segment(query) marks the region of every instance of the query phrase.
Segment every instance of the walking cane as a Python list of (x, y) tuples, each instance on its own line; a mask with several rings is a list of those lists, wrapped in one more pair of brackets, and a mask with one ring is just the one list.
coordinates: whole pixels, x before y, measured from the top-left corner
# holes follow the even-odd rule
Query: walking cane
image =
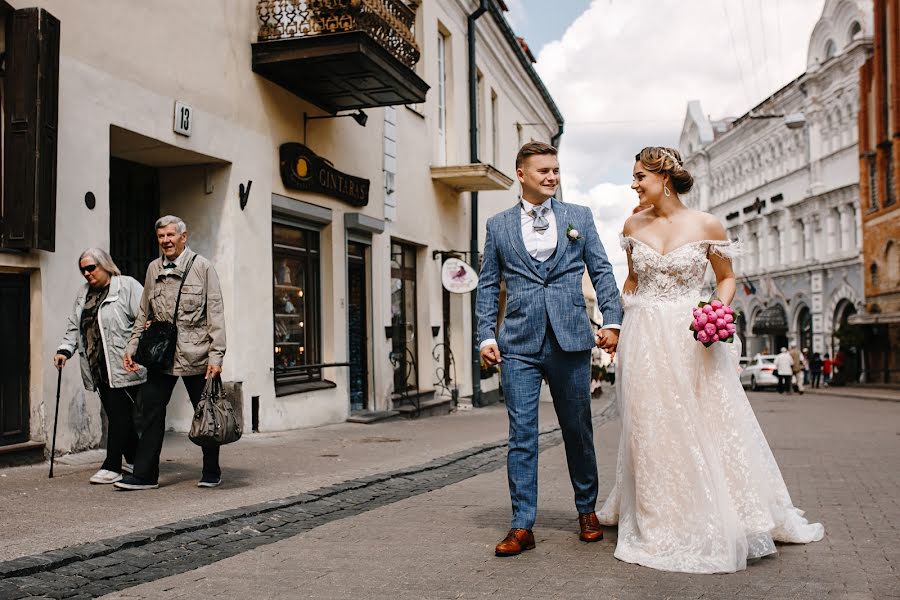
[(56, 402), (51, 452), (50, 463), (49, 478), (53, 478), (53, 472), (55, 452), (55, 446), (57, 429), (59, 408), (62, 368), (58, 368), (58, 379), (56, 395)]

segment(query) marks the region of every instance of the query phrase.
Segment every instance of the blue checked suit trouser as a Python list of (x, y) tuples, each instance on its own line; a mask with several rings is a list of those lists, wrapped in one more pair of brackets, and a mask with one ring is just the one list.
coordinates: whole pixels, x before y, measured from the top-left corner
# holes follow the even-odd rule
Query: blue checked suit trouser
[(538, 491), (538, 419), (539, 399), (542, 378), (547, 380), (564, 440), (569, 473), (575, 496), (575, 504), (579, 513), (594, 511), (598, 490), (598, 478), (593, 439), (590, 399), (590, 351), (565, 352), (560, 347), (552, 328), (548, 328), (539, 353), (530, 355), (504, 354), (501, 377), (509, 419), (509, 439), (507, 463), (508, 479), (513, 511), (511, 527), (531, 529), (536, 519)]
[[(537, 505), (538, 407), (542, 378), (548, 382), (564, 440), (570, 477), (574, 489), (575, 503), (579, 512), (593, 512), (596, 503), (598, 480), (590, 410), (590, 351), (594, 344), (594, 333), (586, 312), (581, 283), (586, 268), (594, 287), (605, 324), (621, 324), (622, 314), (618, 289), (590, 210), (585, 207), (566, 204), (553, 199), (551, 204), (557, 223), (556, 253), (544, 262), (537, 262), (528, 253), (522, 236), (519, 204), (489, 219), (476, 301), (478, 341), (496, 338), (501, 355), (501, 377), (509, 418), (508, 475), (512, 506), (512, 527), (530, 529), (535, 522)], [(504, 319), (500, 331), (496, 331), (501, 280), (505, 282), (507, 299)], [(579, 236), (567, 236), (569, 228), (579, 231)]]

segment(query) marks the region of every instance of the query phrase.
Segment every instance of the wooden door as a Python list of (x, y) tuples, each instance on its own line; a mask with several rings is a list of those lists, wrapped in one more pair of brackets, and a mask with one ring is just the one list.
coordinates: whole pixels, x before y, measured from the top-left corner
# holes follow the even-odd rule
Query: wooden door
[(0, 274), (0, 340), (4, 340), (0, 347), (0, 446), (24, 442), (29, 440), (29, 413), (30, 407), (29, 396), (30, 308), (28, 275)]
[(123, 274), (133, 277), (143, 284), (148, 264), (160, 255), (155, 233), (154, 226), (159, 214), (160, 195), (158, 169), (112, 157), (110, 163), (110, 253)]

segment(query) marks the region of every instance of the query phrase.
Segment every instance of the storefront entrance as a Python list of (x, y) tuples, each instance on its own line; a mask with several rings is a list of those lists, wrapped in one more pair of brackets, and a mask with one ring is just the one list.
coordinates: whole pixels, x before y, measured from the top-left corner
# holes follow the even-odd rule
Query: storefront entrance
[(131, 276), (143, 284), (147, 267), (151, 261), (159, 256), (159, 250), (153, 226), (160, 215), (160, 198), (159, 169), (117, 158), (110, 157), (110, 254), (124, 275)]
[(0, 274), (0, 338), (3, 342), (0, 346), (0, 446), (14, 444), (28, 441), (30, 436), (29, 423), (29, 337), (30, 305), (28, 276), (24, 274)]
[(367, 274), (366, 245), (358, 242), (351, 241), (347, 242), (348, 269), (348, 346), (351, 411), (366, 410), (368, 401), (369, 358), (368, 345), (369, 321), (367, 317)]

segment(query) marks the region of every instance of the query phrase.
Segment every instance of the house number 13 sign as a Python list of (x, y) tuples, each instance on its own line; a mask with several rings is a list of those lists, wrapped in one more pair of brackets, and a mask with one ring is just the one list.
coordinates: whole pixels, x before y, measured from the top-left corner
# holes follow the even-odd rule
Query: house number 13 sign
[(192, 131), (193, 115), (191, 106), (179, 101), (176, 101), (174, 115), (174, 132), (186, 136), (190, 136)]

